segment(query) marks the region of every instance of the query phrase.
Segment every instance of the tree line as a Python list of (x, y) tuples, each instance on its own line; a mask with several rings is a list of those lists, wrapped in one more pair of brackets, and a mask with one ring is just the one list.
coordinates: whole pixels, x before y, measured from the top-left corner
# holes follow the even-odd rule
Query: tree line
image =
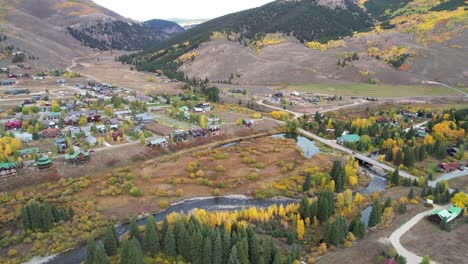
[(42, 232), (47, 232), (53, 228), (53, 224), (62, 221), (67, 221), (72, 219), (74, 215), (74, 211), (72, 207), (65, 208), (63, 207), (58, 207), (54, 204), (50, 205), (48, 203), (40, 204), (36, 202), (32, 202), (21, 209), (21, 217), (24, 230), (39, 230)]

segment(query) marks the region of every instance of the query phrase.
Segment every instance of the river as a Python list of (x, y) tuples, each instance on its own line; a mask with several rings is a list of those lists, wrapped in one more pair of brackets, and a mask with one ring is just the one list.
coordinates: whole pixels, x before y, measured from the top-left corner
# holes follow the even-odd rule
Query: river
[[(229, 211), (252, 207), (265, 208), (275, 204), (277, 205), (298, 202), (298, 200), (285, 198), (263, 199), (254, 199), (241, 196), (227, 196), (225, 197), (197, 198), (188, 200), (174, 204), (165, 211), (154, 215), (156, 221), (161, 221), (169, 214), (173, 212), (182, 212), (187, 213), (196, 208), (203, 209), (210, 211), (229, 210)], [(52, 258), (44, 259), (41, 261), (35, 261), (30, 263), (70, 264), (75, 264), (84, 261), (85, 257), (85, 246), (79, 246), (79, 247), (58, 255)], [(312, 140), (300, 135), (294, 134), (276, 134), (271, 137), (280, 138), (291, 138), (296, 140), (296, 144), (304, 152), (304, 156), (309, 159), (321, 152)], [(359, 191), (364, 194), (369, 194), (376, 191), (384, 190), (387, 184), (387, 180), (371, 172), (364, 168), (371, 176), (371, 180), (369, 185)], [(364, 209), (361, 215), (361, 219), (367, 226), (369, 217), (372, 207)], [(130, 225), (124, 224), (117, 227), (116, 230), (119, 237), (128, 231)], [(222, 148), (235, 146), (241, 141), (238, 141), (219, 146)], [(138, 220), (138, 225), (145, 225), (146, 218)]]

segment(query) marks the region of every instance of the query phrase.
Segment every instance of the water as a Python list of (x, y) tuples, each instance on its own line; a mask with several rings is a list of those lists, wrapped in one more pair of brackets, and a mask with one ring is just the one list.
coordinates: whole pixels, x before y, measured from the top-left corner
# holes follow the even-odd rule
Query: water
[(368, 225), (368, 224), (370, 216), (373, 206), (370, 206), (368, 207), (361, 212), (361, 220), (365, 225), (367, 229)]
[(365, 169), (370, 176), (371, 176), (371, 180), (368, 186), (365, 187), (358, 191), (362, 194), (370, 194), (377, 191), (385, 190), (386, 186), (387, 186), (388, 180), (385, 178), (378, 175), (374, 173), (369, 170)]
[[(294, 199), (281, 198), (271, 199), (252, 199), (241, 196), (232, 196), (228, 197), (201, 198), (188, 200), (174, 205), (165, 211), (154, 215), (155, 221), (161, 221), (169, 214), (173, 212), (181, 212), (188, 213), (195, 208), (204, 209), (210, 211), (218, 211), (222, 210), (227, 211), (238, 210), (244, 207), (247, 208), (252, 207), (265, 208), (275, 204), (279, 206), (281, 204), (286, 205), (290, 203), (297, 203), (298, 201)], [(62, 254), (60, 254), (54, 258), (43, 263), (58, 264), (72, 264), (81, 263), (85, 258), (85, 246), (83, 245)], [(130, 226), (127, 223), (116, 228), (117, 234), (120, 237), (127, 232)], [(138, 225), (144, 225), (146, 221), (146, 218), (137, 221)]]
[(309, 159), (313, 156), (321, 152), (319, 148), (315, 145), (315, 142), (306, 137), (293, 133), (280, 133), (282, 134), (278, 134), (272, 135), (272, 137), (277, 138), (282, 138), (295, 139), (297, 146), (303, 151), (305, 158)]
[(227, 143), (219, 146), (219, 148), (226, 148), (235, 146), (241, 142), (239, 141), (235, 141), (233, 142)]

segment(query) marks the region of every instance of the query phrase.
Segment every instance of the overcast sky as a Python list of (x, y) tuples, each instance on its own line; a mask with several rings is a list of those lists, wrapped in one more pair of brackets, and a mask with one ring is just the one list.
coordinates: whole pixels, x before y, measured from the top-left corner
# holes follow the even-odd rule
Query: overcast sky
[(122, 16), (141, 21), (158, 18), (162, 19), (175, 18), (187, 18), (191, 19), (198, 18), (215, 18), (226, 14), (260, 6), (274, 0), (93, 0), (97, 3), (122, 15)]

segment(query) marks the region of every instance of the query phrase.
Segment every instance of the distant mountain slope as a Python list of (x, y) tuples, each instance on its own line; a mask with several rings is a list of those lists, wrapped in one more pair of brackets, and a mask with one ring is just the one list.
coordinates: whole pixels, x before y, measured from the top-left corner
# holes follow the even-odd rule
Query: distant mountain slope
[(186, 31), (182, 27), (178, 24), (174, 22), (165, 20), (158, 19), (154, 19), (152, 20), (146, 21), (142, 24), (148, 25), (158, 30), (171, 35)]
[[(239, 42), (243, 43), (262, 38), (265, 33), (283, 32), (294, 36), (302, 42), (313, 40), (324, 41), (350, 35), (355, 31), (366, 31), (373, 25), (371, 18), (352, 0), (309, 0), (295, 1), (279, 0), (266, 5), (214, 19), (179, 34), (173, 38), (160, 44), (149, 50), (135, 55), (122, 57), (122, 61), (128, 62), (138, 61), (137, 66), (139, 70), (153, 71), (160, 68), (170, 77), (182, 79), (184, 75), (177, 71), (181, 63), (177, 61), (180, 56), (198, 47), (200, 43), (209, 40), (212, 33), (217, 31), (230, 32), (237, 32), (239, 36)], [(172, 46), (179, 44), (176, 48)]]

